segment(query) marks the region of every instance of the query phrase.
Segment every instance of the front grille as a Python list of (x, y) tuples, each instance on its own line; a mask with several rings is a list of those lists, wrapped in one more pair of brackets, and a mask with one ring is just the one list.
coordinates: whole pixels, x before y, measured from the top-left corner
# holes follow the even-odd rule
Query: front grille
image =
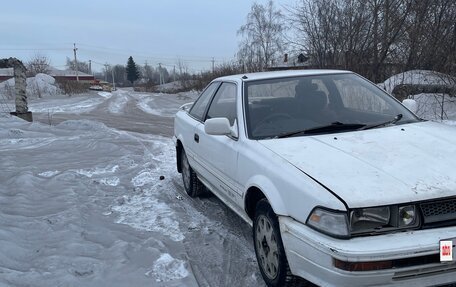
[(456, 199), (448, 199), (444, 200), (422, 203), (420, 205), (424, 220), (424, 224), (428, 224), (437, 223), (441, 222), (446, 221), (456, 220)]

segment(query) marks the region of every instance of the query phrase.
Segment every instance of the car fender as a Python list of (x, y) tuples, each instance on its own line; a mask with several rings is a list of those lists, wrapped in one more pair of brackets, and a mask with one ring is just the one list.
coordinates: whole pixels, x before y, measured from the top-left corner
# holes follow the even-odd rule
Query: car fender
[(247, 191), (252, 187), (258, 188), (265, 196), (269, 202), (274, 211), (278, 215), (284, 215), (284, 216), (288, 215), (284, 202), (278, 189), (270, 179), (263, 175), (258, 174), (251, 176), (247, 182), (246, 187), (243, 198), (244, 202), (245, 202)]

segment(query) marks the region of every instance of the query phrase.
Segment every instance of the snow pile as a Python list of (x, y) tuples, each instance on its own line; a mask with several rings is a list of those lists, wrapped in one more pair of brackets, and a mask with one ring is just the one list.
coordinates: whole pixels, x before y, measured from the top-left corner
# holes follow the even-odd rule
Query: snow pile
[(417, 109), (416, 114), (420, 117), (427, 120), (456, 120), (456, 97), (451, 97), (445, 94), (418, 94), (410, 97), (417, 102)]
[(56, 84), (55, 79), (51, 76), (45, 74), (39, 73), (35, 77), (27, 78), (27, 96), (36, 98), (49, 97), (55, 96), (60, 93), (60, 91)]
[(195, 101), (199, 94), (195, 91), (188, 92), (183, 92), (176, 94), (165, 94), (161, 93), (149, 95), (147, 94), (142, 94), (138, 99), (137, 105), (139, 109), (140, 109), (146, 113), (155, 115), (163, 117), (173, 118), (179, 109), (182, 103), (187, 103)]
[(171, 82), (159, 85), (156, 86), (157, 91), (164, 93), (173, 93), (173, 92), (178, 90), (182, 90), (183, 86), (182, 82), (180, 81), (174, 81), (172, 82)]
[(448, 75), (433, 71), (425, 70), (411, 70), (393, 76), (389, 78), (378, 86), (384, 88), (387, 92), (392, 93), (392, 92), (396, 86), (404, 84), (409, 85), (431, 85), (456, 86), (456, 79)]
[[(437, 93), (428, 93), (428, 92), (409, 96), (410, 99), (414, 99), (417, 104), (417, 109), (416, 114), (423, 119), (440, 121), (445, 120), (456, 120), (456, 98), (447, 94)], [(456, 87), (456, 78), (438, 72), (425, 70), (412, 70), (392, 76), (383, 83), (377, 84), (391, 94), (397, 85), (441, 86), (451, 89)]]
[[(26, 94), (28, 98), (32, 99), (37, 98), (41, 98), (52, 97), (61, 94), (61, 92), (57, 85), (55, 80), (53, 77), (46, 74), (39, 73), (34, 77), (27, 78), (26, 83), (27, 83)], [(0, 84), (0, 93), (4, 94), (7, 98), (11, 99), (15, 99), (15, 78), (10, 79), (1, 83)]]

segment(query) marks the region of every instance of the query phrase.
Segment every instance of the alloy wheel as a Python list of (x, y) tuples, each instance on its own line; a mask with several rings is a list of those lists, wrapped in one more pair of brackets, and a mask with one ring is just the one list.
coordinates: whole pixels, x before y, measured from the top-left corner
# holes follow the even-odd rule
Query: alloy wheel
[(268, 278), (272, 280), (276, 278), (278, 274), (279, 268), (279, 260), (278, 245), (276, 235), (275, 235), (271, 221), (264, 215), (260, 215), (258, 218), (258, 221), (255, 232), (256, 232), (256, 245), (259, 259), (259, 263), (265, 274)]

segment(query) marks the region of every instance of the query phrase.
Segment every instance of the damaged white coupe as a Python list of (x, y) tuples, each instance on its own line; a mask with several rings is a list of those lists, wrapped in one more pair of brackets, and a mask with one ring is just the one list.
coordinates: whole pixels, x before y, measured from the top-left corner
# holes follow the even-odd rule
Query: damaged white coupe
[(182, 175), (185, 188), (189, 196), (198, 196), (208, 190), (217, 196), (253, 227), (254, 246), (261, 273), (267, 286), (290, 286), (298, 280), (324, 286), (434, 286), (456, 282), (456, 258), (452, 255), (456, 237), (456, 128), (422, 120), (413, 114), (413, 100), (407, 100), (404, 105), (374, 84), (352, 72), (329, 70), (307, 70), (245, 74), (219, 78), (211, 82), (194, 103), (183, 106), (175, 118), (175, 140), (177, 155), (177, 168)]

